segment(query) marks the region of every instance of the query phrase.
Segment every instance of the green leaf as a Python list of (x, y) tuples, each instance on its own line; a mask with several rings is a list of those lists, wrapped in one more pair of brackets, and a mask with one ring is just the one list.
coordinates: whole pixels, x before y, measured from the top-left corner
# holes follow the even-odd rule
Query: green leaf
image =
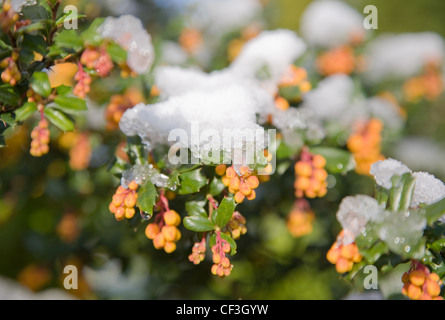
[(16, 121), (23, 121), (30, 117), (36, 110), (37, 112), (37, 106), (35, 102), (26, 102), (24, 105), (16, 110), (15, 111), (15, 117)]
[(0, 59), (2, 59), (10, 55), (13, 49), (12, 47), (4, 42), (0, 39)]
[(212, 221), (221, 228), (225, 227), (231, 218), (235, 209), (236, 205), (235, 200), (231, 197), (225, 197), (221, 202), (218, 208), (213, 212), (212, 217)]
[(389, 210), (394, 212), (405, 211), (409, 208), (411, 201), (414, 189), (415, 183), (415, 179), (410, 173), (406, 173), (401, 176), (395, 175), (391, 178), (392, 183), (392, 187), (389, 191), (389, 200), (388, 202)]
[(118, 64), (125, 62), (127, 59), (127, 53), (122, 47), (117, 44), (113, 42), (110, 42), (107, 46), (106, 50), (107, 52), (110, 56), (113, 61), (114, 62)]
[(231, 248), (231, 250), (230, 254), (233, 255), (236, 253), (237, 246), (235, 240), (228, 235), (224, 233), (221, 233), (221, 238), (228, 242)]
[(210, 184), (210, 188), (209, 193), (213, 196), (219, 195), (223, 190), (224, 190), (225, 186), (222, 182), (221, 179), (219, 179), (215, 176), (211, 182)]
[(47, 54), (48, 49), (48, 45), (42, 35), (39, 34), (35, 35), (29, 34), (25, 34), (23, 38), (22, 47), (22, 51), (26, 50), (28, 55), (32, 57), (33, 61), (34, 59), (34, 52), (36, 52), (42, 54), (43, 56)]
[(143, 144), (141, 138), (138, 136), (133, 136), (131, 137), (127, 137), (127, 144), (124, 149), (124, 150), (128, 155), (130, 159), (131, 164), (144, 164), (147, 162)]
[(432, 225), (439, 218), (443, 215), (445, 214), (445, 198), (432, 204), (424, 207), (426, 217), (428, 225)]
[(52, 89), (49, 81), (48, 76), (45, 72), (34, 72), (34, 73), (31, 79), (31, 86), (34, 91), (41, 96), (46, 97), (48, 97), (51, 93)]
[(80, 34), (80, 40), (88, 44), (94, 45), (98, 45), (103, 39), (101, 35), (97, 32), (97, 28), (104, 22), (105, 18), (96, 18), (90, 25), (87, 30), (86, 30)]
[(65, 20), (69, 15), (70, 17), (69, 21), (71, 21), (78, 20), (78, 19), (86, 17), (86, 15), (80, 14), (78, 14), (72, 15), (72, 10), (61, 15), (55, 22), (55, 23), (57, 26), (62, 25), (65, 21)]
[(44, 108), (44, 113), (47, 119), (53, 124), (61, 130), (64, 131), (71, 131), (74, 129), (74, 125), (71, 119), (69, 118), (62, 112), (49, 106), (48, 106)]
[(350, 152), (343, 150), (335, 148), (327, 147), (313, 147), (315, 148), (310, 148), (310, 152), (314, 154), (318, 154), (322, 156), (326, 159), (326, 169), (331, 173), (344, 173), (353, 169), (354, 169), (354, 161), (353, 156)]
[(155, 186), (149, 181), (148, 181), (138, 189), (138, 194), (137, 205), (141, 211), (142, 211), (151, 216), (153, 212), (153, 208), (156, 202), (157, 194), (157, 192)]
[(198, 192), (203, 186), (207, 184), (207, 180), (206, 177), (201, 174), (201, 168), (195, 170), (184, 173), (182, 173), (179, 177), (181, 185), (178, 191), (179, 194), (188, 194)]
[(193, 216), (188, 216), (184, 218), (183, 223), (185, 227), (186, 228), (192, 231), (198, 232), (202, 232), (214, 230), (215, 226), (209, 219), (199, 215), (195, 215)]
[(79, 112), (87, 110), (86, 100), (76, 97), (58, 96), (54, 99), (54, 107), (59, 109), (69, 114), (78, 114)]
[(370, 264), (374, 264), (382, 255), (388, 252), (388, 248), (386, 244), (384, 242), (380, 241), (367, 250), (361, 251), (360, 252)]
[(299, 87), (300, 86), (287, 86), (279, 89), (279, 95), (289, 101), (292, 101), (300, 97), (301, 95), (301, 91)]
[(66, 95), (71, 93), (72, 91), (72, 87), (64, 85), (60, 85), (55, 88), (58, 96), (66, 96)]
[(69, 29), (70, 30), (65, 29), (59, 33), (56, 34), (55, 39), (55, 44), (59, 47), (64, 49), (68, 49), (74, 51), (78, 51), (82, 49), (83, 47), (83, 42), (75, 30)]
[(185, 208), (188, 215), (193, 216), (197, 215), (200, 216), (207, 218), (208, 215), (204, 207), (206, 203), (206, 201), (204, 200), (202, 201), (189, 201), (185, 203)]
[(5, 105), (11, 106), (15, 106), (19, 105), (20, 97), (18, 93), (15, 88), (8, 84), (2, 84), (4, 85), (0, 85), (0, 102)]
[(36, 31), (40, 30), (44, 30), (46, 27), (46, 23), (44, 22), (50, 22), (50, 20), (41, 20), (22, 27), (17, 30), (17, 33), (23, 33)]

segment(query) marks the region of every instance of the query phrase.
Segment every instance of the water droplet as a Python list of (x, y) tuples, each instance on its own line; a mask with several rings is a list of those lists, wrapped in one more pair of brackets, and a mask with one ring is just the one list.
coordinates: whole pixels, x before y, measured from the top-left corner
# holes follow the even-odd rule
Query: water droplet
[(339, 163), (338, 163), (336, 167), (338, 167), (336, 168), (340, 170), (343, 169), (343, 164)]
[(395, 237), (394, 239), (394, 243), (397, 244), (400, 242), (400, 238), (399, 237)]
[(410, 250), (411, 249), (410, 246), (406, 246), (405, 245), (404, 250), (407, 254)]
[(144, 220), (149, 220), (152, 216), (153, 215), (144, 211), (140, 211), (141, 218)]

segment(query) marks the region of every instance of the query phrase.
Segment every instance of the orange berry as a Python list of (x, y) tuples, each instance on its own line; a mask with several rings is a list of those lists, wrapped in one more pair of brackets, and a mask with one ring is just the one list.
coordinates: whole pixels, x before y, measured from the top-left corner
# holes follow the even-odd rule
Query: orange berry
[(298, 161), (295, 165), (295, 171), (297, 175), (306, 177), (310, 177), (312, 173), (312, 167), (310, 163), (301, 161)]
[(405, 284), (409, 282), (410, 280), (409, 273), (407, 272), (405, 272), (402, 277), (402, 282)]
[(233, 190), (238, 190), (240, 187), (240, 180), (238, 176), (237, 175), (233, 177), (232, 177), (229, 184), (229, 188), (231, 188)]
[(251, 189), (254, 189), (258, 187), (259, 185), (259, 181), (257, 177), (253, 175), (249, 177), (246, 180)]
[(312, 88), (311, 83), (308, 81), (303, 81), (299, 86), (300, 91), (304, 94), (305, 93), (311, 90)]
[(230, 261), (227, 257), (223, 257), (221, 260), (221, 264), (224, 268), (228, 268), (230, 265)]
[(353, 262), (343, 258), (341, 257), (337, 260), (336, 265), (336, 271), (339, 273), (343, 273), (347, 272), (351, 270), (353, 266)]
[(334, 244), (327, 253), (326, 257), (329, 262), (335, 265), (340, 257), (340, 253), (341, 251), (339, 247), (335, 247), (337, 246)]
[(440, 293), (440, 287), (438, 283), (429, 279), (427, 279), (426, 282), (426, 289), (429, 295), (430, 294), (432, 296), (438, 296)]
[(153, 240), (153, 244), (156, 249), (160, 249), (164, 247), (165, 243), (166, 242), (162, 232), (161, 232), (157, 234)]
[(282, 97), (280, 96), (279, 96), (275, 98), (275, 106), (280, 110), (287, 110), (290, 106), (288, 101)]
[(407, 296), (412, 299), (415, 300), (419, 299), (422, 294), (422, 289), (417, 286), (413, 285), (415, 284), (410, 283), (408, 286), (407, 291)]
[(134, 181), (132, 181), (128, 186), (128, 188), (131, 190), (135, 190), (133, 191), (137, 190), (138, 186), (138, 184)]
[(341, 256), (346, 259), (351, 260), (355, 255), (357, 251), (357, 247), (354, 244), (350, 243), (352, 244), (344, 245), (342, 246), (341, 251)]
[(231, 250), (230, 244), (226, 242), (225, 242), (222, 247), (222, 248), (225, 253), (229, 253)]
[(221, 261), (221, 256), (218, 254), (213, 254), (212, 258), (214, 263), (217, 264), (219, 264)]
[(251, 190), (251, 193), (248, 195), (246, 197), (247, 200), (254, 200), (256, 198), (256, 194), (255, 190)]
[(148, 238), (152, 240), (156, 237), (156, 235), (160, 233), (160, 231), (159, 226), (155, 223), (151, 223), (149, 224), (148, 224), (145, 230), (145, 234), (147, 237)]
[(167, 225), (171, 226), (175, 226), (175, 227), (179, 225), (181, 221), (181, 218), (179, 214), (174, 210), (169, 210), (164, 213), (164, 220)]
[(296, 189), (302, 190), (306, 190), (310, 185), (310, 179), (308, 177), (302, 176), (298, 176), (296, 180), (295, 185)]
[(171, 252), (175, 251), (176, 247), (176, 243), (175, 242), (167, 241), (166, 241), (164, 245), (164, 251), (167, 253), (173, 253)]
[(244, 194), (239, 191), (237, 193), (236, 191), (234, 198), (237, 203), (239, 203), (243, 202), (244, 198), (245, 198)]
[(250, 195), (251, 191), (252, 191), (248, 183), (244, 182), (241, 182), (239, 186), (239, 191), (243, 193), (246, 196)]
[(125, 197), (124, 204), (125, 206), (130, 208), (135, 206), (137, 201), (137, 197), (136, 194), (130, 193), (129, 193), (126, 198)]
[(171, 226), (167, 225), (162, 227), (161, 231), (166, 241), (175, 241), (176, 236), (176, 232), (177, 228), (175, 226)]
[(118, 207), (116, 210), (115, 216), (116, 220), (120, 221), (124, 219), (125, 215), (125, 211), (123, 207)]
[(312, 161), (314, 167), (320, 169), (324, 168), (326, 164), (326, 160), (323, 156), (319, 155), (314, 155)]
[(227, 167), (225, 164), (220, 164), (215, 167), (215, 171), (217, 175), (222, 176), (225, 174)]
[(326, 180), (328, 175), (326, 170), (318, 168), (317, 168), (313, 170), (313, 177), (317, 180), (322, 181)]
[(222, 179), (223, 184), (227, 187), (228, 185), (229, 187), (230, 181), (231, 179), (226, 176), (223, 176)]
[(411, 272), (410, 272), (409, 276), (410, 282), (419, 287), (423, 285), (425, 281), (425, 273), (419, 270), (415, 270)]
[(237, 175), (237, 174), (234, 168), (232, 167), (228, 167), (226, 171), (226, 176), (230, 179), (231, 179)]
[(128, 206), (125, 210), (125, 218), (129, 219), (133, 218), (133, 217), (135, 214), (135, 209), (133, 208), (128, 208)]

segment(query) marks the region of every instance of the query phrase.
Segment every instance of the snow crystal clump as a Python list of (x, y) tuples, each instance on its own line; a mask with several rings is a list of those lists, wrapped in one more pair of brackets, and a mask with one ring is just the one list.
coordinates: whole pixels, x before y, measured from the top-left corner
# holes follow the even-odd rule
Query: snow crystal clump
[(354, 196), (348, 196), (343, 199), (336, 214), (337, 219), (345, 232), (345, 236), (343, 240), (344, 244), (352, 243), (356, 237), (364, 231), (368, 222), (376, 220), (382, 211), (378, 203), (374, 198), (364, 195), (358, 195)]
[(21, 11), (23, 6), (31, 6), (36, 4), (38, 2), (35, 0), (11, 0), (11, 6), (12, 10), (16, 12), (20, 12)]
[(444, 183), (430, 174), (425, 172), (416, 172), (412, 174), (416, 178), (414, 191), (412, 201), (410, 206), (414, 208), (419, 206), (420, 203), (427, 204), (432, 204), (444, 198), (445, 196), (445, 187)]
[(408, 167), (399, 161), (390, 158), (385, 160), (380, 160), (372, 164), (370, 171), (371, 175), (373, 175), (375, 180), (378, 185), (384, 188), (389, 189), (393, 186), (392, 185), (391, 179), (393, 175), (399, 175), (399, 176), (412, 171)]
[(353, 97), (354, 91), (354, 85), (352, 80), (349, 76), (340, 74), (327, 77), (321, 81), (319, 83), (317, 87), (304, 95), (303, 100), (302, 108), (312, 110), (317, 118), (322, 121), (334, 121), (346, 127), (350, 126), (355, 121), (358, 119), (366, 119), (368, 116), (365, 109), (365, 101)]
[(203, 31), (210, 37), (218, 38), (232, 31), (238, 30), (252, 22), (262, 13), (262, 7), (259, 1), (255, 0), (196, 0), (191, 2), (188, 9), (189, 9), (190, 14), (188, 18), (188, 25)]
[(425, 32), (421, 33), (409, 33), (397, 35), (383, 35), (378, 37), (369, 44), (367, 52), (367, 70), (365, 73), (366, 80), (373, 83), (388, 79), (410, 77), (421, 71), (425, 64), (432, 62), (442, 62), (445, 55), (445, 49), (444, 40), (437, 34), (430, 32)]
[[(128, 136), (139, 135), (149, 146), (158, 144), (171, 145), (175, 144), (179, 148), (189, 148), (193, 151), (204, 152), (210, 148), (216, 152), (232, 152), (236, 150), (258, 152), (265, 148), (264, 129), (256, 123), (257, 101), (250, 91), (241, 86), (231, 86), (208, 92), (204, 91), (193, 91), (180, 96), (174, 96), (165, 101), (150, 105), (139, 104), (123, 113), (120, 123), (120, 129)], [(202, 158), (202, 153), (192, 154), (198, 158)], [(236, 162), (240, 159), (231, 158)], [(237, 157), (235, 151), (232, 157)]]
[(331, 0), (319, 0), (311, 3), (304, 12), (301, 19), (301, 30), (303, 37), (310, 45), (319, 47), (330, 48), (342, 45), (348, 43), (356, 37), (364, 37), (363, 19), (362, 15), (353, 8), (341, 1)]
[(228, 68), (238, 77), (260, 81), (266, 85), (275, 86), (280, 80), (282, 76), (293, 62), (303, 54), (306, 49), (306, 44), (291, 30), (280, 29), (271, 31), (263, 31), (256, 37), (248, 41), (243, 47), (240, 53)]
[(133, 180), (139, 185), (144, 185), (148, 181), (149, 181), (159, 187), (175, 189), (175, 187), (169, 183), (169, 177), (161, 173), (150, 164), (136, 164), (131, 168), (123, 172), (121, 179), (121, 184), (124, 188), (128, 188), (128, 186)]
[(98, 32), (105, 38), (113, 39), (118, 44), (124, 48), (127, 52), (127, 65), (134, 71), (139, 74), (147, 72), (153, 63), (154, 59), (154, 49), (152, 44), (151, 37), (144, 28), (141, 21), (137, 18), (131, 15), (124, 15), (117, 18), (111, 17), (107, 17), (102, 25), (98, 27)]

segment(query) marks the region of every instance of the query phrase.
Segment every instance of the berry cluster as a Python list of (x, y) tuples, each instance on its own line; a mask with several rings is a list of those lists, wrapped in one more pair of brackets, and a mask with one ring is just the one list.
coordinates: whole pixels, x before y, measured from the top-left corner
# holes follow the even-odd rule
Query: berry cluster
[(109, 74), (113, 67), (113, 63), (110, 56), (103, 47), (98, 49), (94, 48), (87, 48), (82, 54), (80, 60), (81, 64), (87, 67), (87, 68), (95, 71), (99, 77), (105, 77)]
[(203, 238), (201, 242), (198, 242), (194, 243), (192, 250), (192, 252), (188, 257), (189, 261), (195, 263), (193, 264), (197, 265), (204, 260), (205, 256), (206, 246), (205, 238)]
[(439, 67), (434, 64), (429, 64), (425, 66), (425, 69), (422, 75), (409, 79), (404, 83), (403, 87), (403, 91), (405, 98), (408, 102), (417, 102), (423, 98), (424, 98), (430, 101), (435, 101), (440, 95), (444, 89), (444, 85), (441, 73)]
[(357, 246), (355, 242), (347, 244), (343, 244), (344, 233), (343, 229), (337, 238), (337, 241), (333, 244), (329, 250), (326, 255), (327, 259), (330, 263), (335, 264), (336, 271), (339, 273), (343, 273), (348, 272), (353, 268), (354, 263), (358, 263), (362, 260), (362, 256), (360, 254)]
[(42, 117), (37, 126), (32, 130), (31, 135), (31, 139), (32, 139), (31, 143), (30, 154), (35, 157), (39, 157), (49, 152), (49, 148), (50, 134), (48, 127), (48, 121)]
[(249, 200), (253, 200), (256, 196), (255, 189), (259, 186), (259, 182), (258, 177), (254, 174), (252, 170), (246, 166), (242, 166), (240, 169), (239, 175), (233, 167), (226, 167), (223, 163), (215, 168), (217, 174), (222, 175), (225, 171), (225, 174), (222, 179), (223, 184), (228, 187), (229, 192), (235, 194), (234, 198), (237, 203), (243, 202), (245, 198)]
[(181, 217), (175, 210), (171, 210), (167, 208), (167, 210), (158, 214), (155, 218), (155, 222), (148, 224), (145, 231), (147, 238), (153, 240), (153, 244), (156, 249), (164, 249), (165, 253), (170, 253), (176, 250), (176, 242), (180, 240), (181, 236), (181, 231), (177, 228), (181, 221)]
[(69, 155), (70, 159), (69, 160), (69, 166), (74, 170), (82, 170), (87, 168), (89, 164), (92, 151), (92, 149), (89, 138), (88, 134), (83, 133), (77, 135), (75, 141), (74, 145), (70, 148)]
[(138, 195), (137, 193), (138, 185), (134, 180), (128, 185), (128, 189), (124, 188), (123, 186), (119, 186), (116, 192), (113, 196), (112, 201), (109, 206), (109, 210), (115, 215), (116, 220), (120, 221), (125, 218), (130, 219), (134, 216), (135, 212), (135, 206), (137, 202)]
[(17, 22), (19, 18), (19, 14), (14, 11), (13, 9), (10, 1), (3, 1), (3, 5), (1, 10), (0, 13), (0, 28), (6, 32)]
[(309, 152), (306, 147), (302, 149), (301, 158), (295, 165), (295, 176), (296, 178), (294, 183), (295, 191), (295, 196), (298, 198), (305, 196), (309, 198), (322, 197), (326, 195), (327, 191), (327, 177), (328, 175), (325, 169), (326, 161), (324, 157), (320, 155), (314, 155)]
[[(288, 70), (283, 76), (278, 86), (279, 88), (288, 87), (298, 87), (301, 94), (303, 94), (311, 90), (311, 85), (307, 78), (307, 73), (305, 69), (294, 66), (296, 65), (291, 65)], [(281, 110), (285, 110), (289, 108), (290, 104), (286, 99), (282, 97), (277, 94), (275, 97), (275, 106)]]
[(201, 32), (199, 30), (191, 28), (186, 28), (181, 31), (178, 41), (182, 48), (187, 52), (191, 54), (193, 54), (197, 52), (197, 51), (201, 46), (203, 41)]
[(74, 78), (77, 82), (73, 90), (73, 93), (80, 98), (84, 99), (89, 92), (90, 90), (90, 85), (92, 81), (92, 79), (90, 75), (84, 70), (82, 65), (79, 62), (78, 67), (78, 72), (75, 74)]
[(431, 273), (429, 269), (424, 265), (416, 261), (413, 261), (409, 270), (403, 274), (402, 281), (404, 284), (402, 291), (403, 294), (414, 300), (443, 300), (443, 297), (440, 296), (441, 286), (442, 282), (439, 276), (435, 273)]
[(4, 83), (8, 83), (12, 86), (15, 86), (17, 83), (21, 78), (21, 74), (18, 68), (16, 61), (17, 61), (19, 56), (18, 52), (14, 51), (11, 55), (11, 56), (3, 59), (0, 63), (0, 68), (4, 69), (1, 74), (1, 78)]
[(382, 122), (378, 119), (374, 118), (365, 123), (360, 123), (357, 127), (354, 133), (350, 135), (347, 141), (347, 148), (353, 153), (356, 164), (355, 171), (360, 174), (368, 175), (372, 164), (378, 160), (382, 160), (385, 158), (381, 153), (381, 132), (383, 128)]
[(110, 104), (106, 107), (105, 116), (107, 123), (106, 125), (108, 130), (113, 130), (118, 128), (120, 120), (123, 114), (126, 110), (131, 108), (135, 105), (143, 101), (143, 97), (139, 91), (134, 89), (129, 89), (122, 95), (113, 95), (110, 100)]
[(309, 204), (306, 200), (302, 199), (298, 199), (292, 209), (288, 216), (286, 225), (288, 229), (292, 236), (297, 238), (311, 233), (313, 229), (312, 223), (315, 218), (315, 214), (310, 208)]
[(216, 237), (216, 245), (212, 246), (211, 250), (213, 254), (212, 258), (214, 263), (211, 268), (212, 274), (217, 275), (222, 278), (229, 276), (234, 266), (230, 262), (227, 256), (226, 258), (226, 253), (229, 253), (231, 250), (230, 244), (222, 238), (220, 232), (217, 232)]
[(247, 230), (246, 226), (246, 220), (244, 216), (239, 212), (235, 211), (232, 215), (231, 219), (229, 221), (227, 226), (232, 238), (235, 240), (239, 238), (242, 235), (246, 234)]
[(328, 51), (321, 54), (317, 59), (316, 63), (318, 71), (321, 75), (327, 76), (339, 73), (348, 74), (352, 73), (356, 67), (356, 59), (352, 47), (345, 45)]

